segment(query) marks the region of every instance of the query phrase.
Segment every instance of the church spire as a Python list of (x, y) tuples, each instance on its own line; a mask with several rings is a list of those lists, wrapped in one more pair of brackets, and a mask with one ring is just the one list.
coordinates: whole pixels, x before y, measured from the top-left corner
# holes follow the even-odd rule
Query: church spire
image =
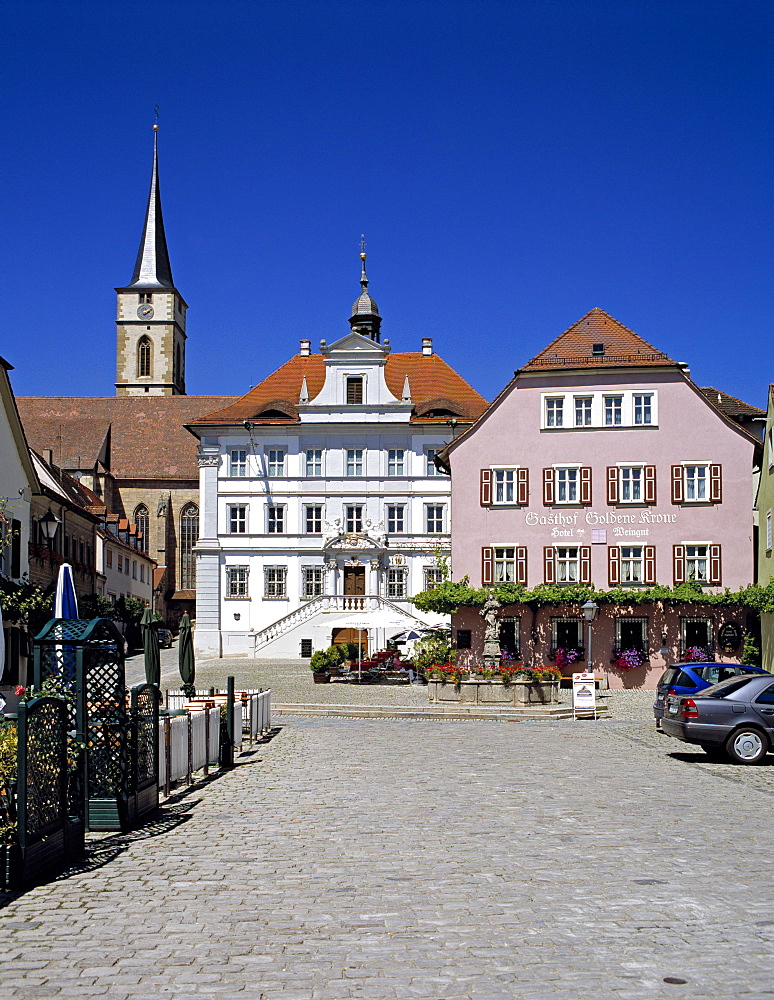
[(152, 175), (144, 228), (135, 265), (130, 287), (174, 287), (163, 222), (158, 179), (158, 154), (157, 147), (158, 123), (154, 124), (154, 149)]
[(365, 238), (361, 235), (361, 276), (360, 280), (361, 294), (353, 305), (352, 314), (349, 321), (354, 332), (370, 338), (376, 342), (380, 343), (380, 332), (381, 318), (378, 313), (378, 306), (368, 292), (369, 281), (367, 276), (366, 267)]

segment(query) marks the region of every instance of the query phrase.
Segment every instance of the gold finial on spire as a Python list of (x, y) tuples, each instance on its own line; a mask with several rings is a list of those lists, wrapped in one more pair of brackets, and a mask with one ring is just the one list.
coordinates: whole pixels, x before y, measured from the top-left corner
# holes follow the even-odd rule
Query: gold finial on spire
[(360, 256), (361, 260), (366, 260), (367, 256), (365, 252), (366, 243), (365, 239), (364, 234), (361, 234), (360, 246), (361, 250)]
[(153, 131), (156, 132), (159, 130), (158, 117), (159, 119), (159, 107), (158, 102), (154, 104), (155, 117), (155, 121), (153, 127)]

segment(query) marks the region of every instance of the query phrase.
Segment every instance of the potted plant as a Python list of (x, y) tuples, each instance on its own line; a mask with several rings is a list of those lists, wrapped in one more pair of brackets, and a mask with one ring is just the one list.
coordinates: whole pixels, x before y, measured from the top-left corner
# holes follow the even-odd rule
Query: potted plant
[(326, 683), (330, 682), (330, 658), (327, 650), (319, 650), (312, 654), (310, 665), (314, 683)]

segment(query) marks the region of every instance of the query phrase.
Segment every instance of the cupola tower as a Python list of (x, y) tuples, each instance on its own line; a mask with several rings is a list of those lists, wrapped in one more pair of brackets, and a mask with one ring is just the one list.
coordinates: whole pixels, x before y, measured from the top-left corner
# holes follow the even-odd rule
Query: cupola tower
[(377, 304), (367, 291), (369, 282), (366, 271), (365, 239), (361, 237), (361, 251), (360, 255), (361, 263), (361, 294), (354, 302), (349, 322), (353, 331), (369, 338), (380, 344), (380, 328), (382, 320), (378, 312)]

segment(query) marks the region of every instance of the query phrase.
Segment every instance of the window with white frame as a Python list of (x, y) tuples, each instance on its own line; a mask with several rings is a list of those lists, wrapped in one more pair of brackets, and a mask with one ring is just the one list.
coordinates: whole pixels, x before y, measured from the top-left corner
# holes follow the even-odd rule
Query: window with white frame
[(285, 476), (285, 449), (269, 449), (267, 453), (267, 475), (271, 478)]
[(234, 477), (245, 477), (247, 474), (247, 451), (244, 449), (231, 449), (229, 455), (229, 476)]
[(643, 581), (643, 550), (642, 546), (621, 546), (620, 551), (620, 580), (621, 584), (640, 583)]
[(444, 577), (442, 568), (434, 567), (424, 567), (424, 591), (430, 591), (436, 589), (444, 582)]
[(672, 502), (692, 504), (718, 503), (722, 502), (722, 465), (699, 461), (688, 461), (681, 464), (672, 466)]
[(563, 410), (564, 400), (561, 396), (560, 398), (547, 398), (545, 401), (545, 418), (547, 427), (559, 427), (563, 426)]
[(651, 393), (633, 394), (633, 412), (635, 425), (650, 425), (652, 422), (652, 401), (653, 397)]
[(772, 511), (768, 509), (766, 516), (766, 550), (772, 550)]
[(556, 549), (556, 583), (577, 583), (579, 578), (579, 560), (578, 547), (557, 546)]
[(229, 505), (228, 510), (228, 534), (243, 534), (247, 532), (247, 505)]
[(304, 529), (306, 534), (322, 534), (322, 513), (323, 509), (322, 505), (306, 505), (304, 511)]
[(268, 566), (264, 568), (264, 596), (268, 599), (282, 599), (287, 597), (287, 566)]
[(405, 465), (405, 454), (404, 449), (388, 449), (387, 473), (388, 477), (403, 476)]
[(517, 468), (501, 468), (499, 469), (493, 469), (493, 478), (494, 482), (493, 499), (493, 504), (511, 504), (515, 502), (517, 483)]
[(227, 598), (246, 598), (248, 595), (248, 577), (249, 571), (247, 566), (231, 566), (226, 568), (227, 584)]
[(364, 399), (363, 394), (363, 376), (351, 376), (346, 378), (346, 401), (347, 405), (355, 405), (362, 404)]
[(692, 580), (701, 584), (720, 585), (722, 581), (722, 546), (716, 543), (701, 541), (690, 541), (673, 545), (673, 583), (677, 585)]
[(426, 513), (426, 530), (427, 534), (443, 533), (444, 529), (444, 505), (427, 505), (425, 509)]
[(438, 472), (434, 460), (437, 453), (438, 449), (426, 449), (425, 454), (425, 472), (426, 476), (437, 476)]
[(592, 407), (593, 397), (589, 396), (576, 396), (574, 400), (575, 408), (575, 427), (591, 426), (592, 422)]
[(702, 582), (707, 582), (709, 578), (708, 553), (709, 546), (705, 544), (685, 544), (685, 565), (686, 579)]
[(618, 395), (604, 397), (604, 422), (606, 426), (618, 426), (622, 424), (622, 411), (623, 397)]
[(346, 474), (348, 477), (363, 476), (363, 449), (347, 449), (346, 456)]
[(643, 466), (623, 466), (619, 467), (619, 502), (641, 502), (644, 496), (643, 487)]
[(501, 547), (495, 546), (493, 551), (494, 565), (494, 583), (517, 582), (516, 557), (516, 552), (515, 547)]
[(322, 476), (322, 449), (306, 449), (305, 458), (305, 475), (308, 477), (318, 477)]
[(555, 469), (556, 487), (556, 503), (577, 503), (579, 500), (579, 468), (567, 467), (560, 467)]
[(347, 533), (361, 533), (363, 529), (363, 505), (347, 505), (345, 508), (345, 528)]
[(278, 534), (285, 533), (285, 507), (282, 505), (267, 505), (267, 533)]
[(388, 568), (386, 579), (386, 595), (388, 599), (404, 599), (407, 595), (407, 568)]
[(392, 534), (405, 532), (405, 505), (387, 505), (387, 532)]
[(684, 499), (687, 501), (704, 501), (708, 499), (708, 467), (706, 464), (684, 465), (685, 488)]
[(318, 566), (307, 566), (302, 568), (302, 595), (305, 600), (309, 600), (322, 595), (324, 592), (324, 567)]

